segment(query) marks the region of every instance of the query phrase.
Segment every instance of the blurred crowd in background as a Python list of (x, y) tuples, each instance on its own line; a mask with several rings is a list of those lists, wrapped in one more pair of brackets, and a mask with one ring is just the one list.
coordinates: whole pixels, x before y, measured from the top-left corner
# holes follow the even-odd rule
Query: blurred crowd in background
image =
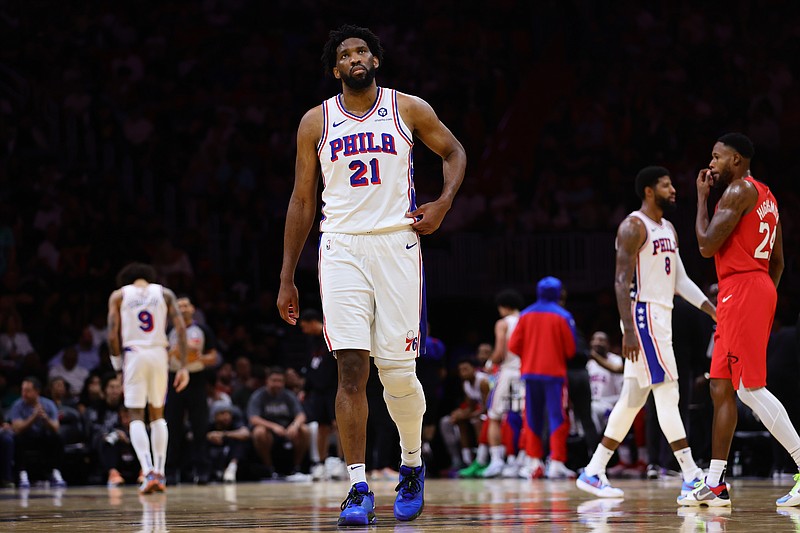
[[(126, 424), (118, 383), (108, 364), (105, 331), (106, 304), (118, 268), (134, 259), (153, 263), (166, 286), (193, 298), (197, 320), (215, 333), (218, 359), (206, 369), (210, 431), (235, 432), (212, 446), (244, 442), (236, 454), (264, 469), (239, 469), (238, 477), (273, 475), (250, 428), (249, 394), (282, 373), (286, 389), (301, 393), (313, 356), (308, 334), (280, 322), (275, 305), (285, 211), (292, 188), (295, 127), (304, 112), (338, 90), (321, 70), (319, 57), (329, 29), (347, 21), (367, 25), (380, 36), (387, 51), (377, 82), (425, 98), (466, 147), (469, 163), (465, 183), (441, 230), (423, 244), (441, 250), (461, 234), (553, 235), (594, 230), (612, 235), (626, 213), (639, 206), (631, 184), (639, 167), (660, 163), (672, 171), (680, 208), (672, 216), (688, 271), (705, 288), (714, 282), (713, 264), (700, 258), (694, 237), (694, 180), (719, 135), (732, 129), (748, 134), (757, 146), (752, 173), (772, 187), (781, 207), (786, 268), (781, 286), (770, 377), (778, 388), (799, 378), (794, 324), (798, 315), (800, 227), (794, 207), (799, 201), (792, 179), (800, 170), (794, 153), (800, 142), (799, 58), (790, 52), (800, 27), (778, 10), (751, 10), (749, 1), (734, 2), (727, 11), (710, 13), (686, 1), (652, 7), (628, 0), (600, 8), (590, 2), (493, 2), (491, 8), (442, 0), (382, 5), (380, 17), (367, 15), (359, 6), (307, 1), (205, 0), (201, 2), (84, 3), (0, 2), (0, 405), (8, 421), (13, 403), (26, 393), (50, 398), (57, 407), (65, 458), (92, 468), (63, 469), (76, 482), (106, 482), (110, 467), (134, 478), (107, 450), (123, 447), (111, 435)], [(504, 287), (465, 288), (458, 297), (429, 300), (432, 331), (446, 347), (435, 362), (420, 360), (443, 398), (430, 420), (449, 414), (460, 393), (459, 361), (476, 358), (482, 343), (490, 342), (495, 315), (491, 292)], [(613, 350), (620, 338), (611, 280), (570, 293), (567, 303), (585, 334), (604, 329)], [(319, 307), (313, 233), (296, 276), (304, 308)], [(434, 198), (440, 187), (440, 163), (423, 149), (415, 157), (418, 199)], [(394, 440), (378, 429), (374, 470), (395, 467)], [(175, 465), (174, 476), (201, 481), (230, 474), (225, 464), (218, 468)], [(308, 473), (315, 460), (290, 454), (282, 463)], [(702, 375), (703, 352), (684, 384), (689, 390)], [(442, 473), (452, 465), (435, 437), (432, 441)], [(230, 418), (231, 430), (213, 429), (217, 417)], [(532, 302), (536, 279), (519, 288)], [(3, 482), (18, 481), (13, 471), (0, 472)], [(5, 424), (0, 442), (7, 443), (11, 429)], [(378, 417), (383, 401), (371, 403)]]

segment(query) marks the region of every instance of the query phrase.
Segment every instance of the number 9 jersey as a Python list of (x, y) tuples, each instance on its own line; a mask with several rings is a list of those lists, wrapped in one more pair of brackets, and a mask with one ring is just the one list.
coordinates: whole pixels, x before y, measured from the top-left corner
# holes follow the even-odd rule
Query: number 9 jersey
[(143, 288), (132, 285), (127, 285), (122, 288), (123, 295), (120, 307), (122, 348), (126, 348), (131, 346), (152, 347), (166, 347), (168, 343), (166, 332), (167, 309), (162, 286), (158, 284), (149, 284)]
[(718, 280), (722, 280), (731, 275), (759, 271), (769, 275), (769, 263), (776, 236), (776, 228), (779, 221), (778, 205), (774, 196), (766, 185), (748, 176), (744, 179), (757, 189), (758, 198), (754, 208), (750, 212), (743, 215), (734, 229), (715, 255), (715, 262)]

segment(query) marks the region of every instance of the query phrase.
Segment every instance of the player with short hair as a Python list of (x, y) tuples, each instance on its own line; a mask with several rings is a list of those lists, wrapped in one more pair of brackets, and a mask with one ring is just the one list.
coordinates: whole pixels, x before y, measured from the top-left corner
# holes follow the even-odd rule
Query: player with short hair
[[(186, 327), (176, 302), (176, 297), (170, 289), (155, 283), (156, 273), (152, 266), (141, 263), (130, 263), (117, 274), (117, 289), (111, 293), (108, 304), (108, 338), (112, 364), (116, 370), (123, 370), (124, 404), (131, 414), (130, 437), (145, 477), (139, 489), (141, 493), (164, 492), (166, 483), (164, 473), (168, 442), (168, 430), (164, 415), (164, 404), (168, 388), (167, 317), (176, 331), (181, 368), (177, 370), (173, 384), (178, 393), (188, 386)], [(144, 422), (144, 408), (149, 405), (151, 437), (147, 434)]]
[[(415, 360), (425, 343), (424, 293), (420, 236), (435, 232), (449, 209), (465, 174), (466, 156), (463, 147), (423, 99), (376, 85), (375, 74), (384, 59), (379, 38), (366, 28), (345, 25), (331, 32), (321, 57), (326, 71), (341, 82), (342, 92), (305, 113), (298, 128), (295, 184), (286, 217), (284, 251), (280, 289), (277, 303), (282, 319), (294, 325), (301, 313), (293, 274), (315, 216), (318, 181), (321, 172), (323, 184), (319, 248), (319, 273), (326, 341), (337, 358), (339, 378), (335, 413), (352, 485), (339, 517), (339, 525), (365, 525), (375, 521), (374, 497), (366, 481), (365, 470), (367, 404), (366, 385), (372, 356), (378, 369), (387, 408), (400, 434), (401, 462), (394, 513), (398, 520), (413, 520), (422, 512), (425, 472), (421, 457), (421, 432), (425, 403), (423, 391), (415, 372)], [(412, 159), (414, 139), (419, 139), (443, 160), (443, 191), (437, 200), (416, 207)]]
[[(749, 165), (755, 151), (751, 140), (741, 133), (729, 133), (719, 137), (712, 150), (712, 157), (708, 167), (700, 171), (696, 182), (698, 201), (695, 229), (701, 254), (707, 258), (714, 257), (718, 281), (718, 325), (715, 333), (710, 374), (710, 390), (714, 406), (712, 433), (712, 458), (707, 477), (689, 494), (677, 500), (680, 505), (727, 506), (731, 504), (725, 481), (727, 461), (737, 421), (736, 396), (755, 413), (775, 438), (789, 453), (800, 468), (800, 438), (781, 402), (766, 387), (766, 352), (777, 302), (777, 288), (784, 269), (782, 233), (777, 201), (767, 185), (752, 177)], [(777, 506), (800, 506), (800, 472), (794, 476), (795, 485), (787, 494), (776, 501)], [(707, 202), (711, 186), (725, 187), (713, 216), (709, 221)]]
[(663, 215), (675, 208), (675, 192), (668, 169), (658, 166), (649, 166), (638, 172), (635, 181), (635, 189), (642, 202), (640, 209), (631, 213), (619, 226), (617, 236), (615, 291), (623, 332), (624, 381), (619, 399), (610, 413), (604, 435), (585, 470), (576, 481), (578, 488), (599, 497), (624, 497), (623, 490), (610, 486), (605, 473), (608, 462), (628, 432), (637, 414), (644, 405), (652, 390), (660, 426), (680, 465), (683, 477), (682, 494), (690, 491), (702, 475), (692, 456), (678, 406), (679, 396), (677, 366), (673, 349), (671, 320), (674, 295), (679, 294), (691, 304), (715, 318), (715, 308), (687, 274), (681, 260), (675, 228)]

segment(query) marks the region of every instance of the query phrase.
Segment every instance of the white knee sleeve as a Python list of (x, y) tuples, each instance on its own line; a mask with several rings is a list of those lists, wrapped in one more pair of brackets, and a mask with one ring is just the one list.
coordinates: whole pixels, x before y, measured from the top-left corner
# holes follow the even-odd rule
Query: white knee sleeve
[(630, 429), (635, 418), (638, 413), (644, 405), (650, 392), (650, 387), (640, 388), (635, 378), (627, 378), (624, 382), (619, 399), (610, 413), (604, 436), (605, 436), (617, 442), (622, 442)]
[(415, 371), (416, 363), (414, 359), (398, 361), (375, 357), (375, 363), (379, 371), (379, 376), (384, 388), (384, 398), (389, 412), (398, 429), (402, 454), (402, 463), (411, 466), (417, 466), (422, 463), (420, 457), (422, 420), (426, 407), (424, 393)]
[(678, 404), (679, 400), (679, 390), (677, 381), (668, 381), (652, 387), (660, 427), (668, 442), (671, 443), (686, 438), (686, 434), (680, 413)]
[(764, 425), (786, 450), (791, 453), (800, 447), (800, 438), (790, 419), (784, 406), (774, 395), (764, 387), (747, 391), (741, 383), (737, 394), (742, 402), (750, 408), (757, 415)]

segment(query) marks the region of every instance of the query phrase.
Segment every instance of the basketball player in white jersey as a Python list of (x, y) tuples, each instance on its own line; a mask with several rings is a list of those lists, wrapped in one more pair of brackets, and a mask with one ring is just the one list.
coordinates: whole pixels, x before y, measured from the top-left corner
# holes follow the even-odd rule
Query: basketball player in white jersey
[(508, 342), (518, 322), (523, 301), (521, 296), (515, 290), (504, 290), (496, 295), (496, 305), (501, 318), (495, 323), (495, 345), (490, 359), (493, 365), (499, 366), (498, 376), (487, 407), (488, 425), (487, 436), (491, 461), (482, 474), (486, 479), (500, 476), (506, 466), (505, 458), (506, 450), (502, 442), (502, 427), (503, 417), (511, 410), (512, 390), (520, 391), (524, 388), (521, 381), (521, 361), (519, 356), (508, 350)]
[[(145, 477), (139, 489), (141, 493), (163, 492), (165, 488), (164, 472), (168, 442), (168, 430), (164, 415), (164, 404), (167, 392), (168, 364), (166, 321), (169, 316), (177, 336), (181, 367), (176, 373), (174, 387), (178, 393), (188, 386), (186, 326), (176, 304), (176, 297), (171, 290), (153, 282), (156, 278), (156, 272), (149, 264), (131, 263), (122, 269), (117, 276), (118, 289), (111, 293), (108, 306), (108, 338), (112, 364), (116, 370), (122, 369), (123, 379), (124, 403), (131, 413), (130, 438)], [(144, 422), (144, 408), (149, 405), (151, 438), (149, 437)]]
[(576, 482), (578, 488), (600, 497), (623, 497), (623, 490), (610, 486), (605, 474), (606, 465), (628, 432), (638, 411), (644, 406), (649, 393), (653, 392), (660, 426), (671, 446), (681, 468), (683, 477), (682, 493), (688, 493), (703, 476), (692, 457), (678, 406), (679, 397), (677, 367), (673, 350), (671, 316), (675, 292), (716, 320), (716, 309), (686, 273), (679, 254), (676, 230), (663, 214), (675, 207), (675, 192), (668, 170), (662, 167), (652, 166), (641, 170), (636, 177), (635, 189), (642, 202), (640, 210), (632, 212), (620, 225), (617, 232), (615, 290), (623, 332), (624, 381), (619, 400), (611, 411), (603, 438), (589, 463)]
[[(399, 431), (402, 456), (394, 512), (397, 520), (412, 520), (422, 512), (425, 469), (420, 456), (422, 419), (425, 409), (424, 394), (415, 373), (415, 359), (425, 343), (424, 295), (420, 235), (431, 234), (439, 227), (463, 179), (467, 159), (463, 147), (424, 100), (376, 85), (375, 72), (381, 66), (383, 52), (378, 38), (369, 29), (346, 25), (332, 31), (321, 56), (326, 72), (341, 82), (342, 92), (305, 113), (298, 128), (295, 184), (287, 213), (280, 289), (277, 304), (283, 320), (295, 325), (300, 311), (294, 277), (298, 259), (315, 217), (318, 182), (321, 174), (323, 188), (319, 248), (319, 274), (326, 340), (337, 359), (339, 376), (335, 413), (352, 485), (339, 519), (339, 525), (362, 525), (374, 522), (374, 499), (364, 475), (367, 407), (365, 388), (372, 356), (379, 371), (388, 410)], [(443, 159), (444, 185), (439, 199), (416, 207), (412, 147), (417, 138)]]

